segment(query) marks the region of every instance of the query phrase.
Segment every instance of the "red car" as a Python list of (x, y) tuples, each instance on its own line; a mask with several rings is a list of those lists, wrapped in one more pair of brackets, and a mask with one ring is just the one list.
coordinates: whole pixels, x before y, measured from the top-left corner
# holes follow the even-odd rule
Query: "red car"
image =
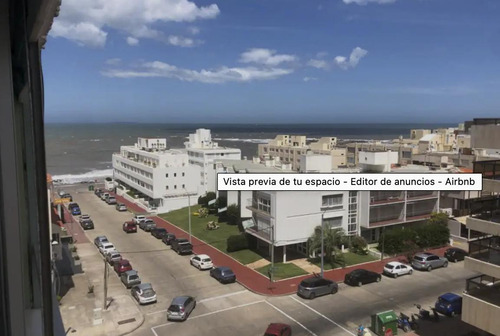
[(289, 325), (280, 323), (271, 323), (266, 330), (264, 336), (291, 336), (292, 334), (291, 328)]
[(137, 224), (132, 221), (128, 221), (123, 223), (123, 231), (127, 233), (136, 233), (137, 231)]
[(117, 275), (120, 275), (125, 272), (133, 269), (129, 261), (125, 259), (122, 259), (122, 260), (115, 262), (113, 267), (114, 267), (115, 272), (119, 274)]

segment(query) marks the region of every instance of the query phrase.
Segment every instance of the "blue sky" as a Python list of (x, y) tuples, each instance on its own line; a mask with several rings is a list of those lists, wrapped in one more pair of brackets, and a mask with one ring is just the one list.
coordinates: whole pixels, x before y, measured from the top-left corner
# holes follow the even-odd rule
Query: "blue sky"
[(55, 19), (43, 56), (47, 121), (126, 122), (207, 122), (297, 123), (380, 122), (458, 122), (476, 117), (498, 117), (500, 102), (500, 2), (496, 0), (205, 0), (64, 0), (59, 17)]

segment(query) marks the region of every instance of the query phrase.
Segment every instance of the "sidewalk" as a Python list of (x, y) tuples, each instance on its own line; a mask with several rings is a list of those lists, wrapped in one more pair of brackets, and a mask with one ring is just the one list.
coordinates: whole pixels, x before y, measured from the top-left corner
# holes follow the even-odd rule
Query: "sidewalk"
[[(206, 254), (211, 257), (215, 265), (230, 267), (236, 275), (238, 282), (249, 290), (258, 294), (271, 296), (276, 295), (288, 295), (296, 292), (298, 284), (304, 279), (312, 275), (306, 275), (278, 281), (271, 283), (268, 278), (254, 270), (242, 264), (219, 250), (192, 236), (192, 241), (194, 252), (198, 254)], [(390, 261), (403, 261), (404, 257), (396, 257), (394, 258), (387, 258), (382, 261), (377, 261), (324, 272), (324, 277), (338, 282), (342, 282), (346, 274), (357, 268), (362, 268), (380, 273), (382, 273), (384, 265)], [(188, 238), (188, 233), (158, 216), (154, 216), (155, 221), (159, 227), (166, 228), (168, 232), (172, 232), (178, 237)], [(134, 211), (142, 212), (146, 211), (138, 205), (130, 202), (120, 196), (116, 196), (119, 201), (124, 203)], [(447, 247), (429, 251), (442, 256)]]
[[(71, 279), (72, 283), (68, 291), (60, 301), (60, 311), (66, 329), (70, 335), (93, 336), (114, 336), (125, 335), (139, 328), (144, 321), (144, 317), (138, 308), (136, 303), (124, 287), (120, 285), (118, 278), (114, 275), (112, 269), (108, 268), (110, 272), (108, 279), (108, 309), (103, 312), (104, 296), (103, 273), (104, 263), (98, 251), (92, 243), (79, 243), (78, 252), (82, 262), (84, 273), (73, 275)], [(89, 286), (94, 286), (94, 292), (89, 295)]]

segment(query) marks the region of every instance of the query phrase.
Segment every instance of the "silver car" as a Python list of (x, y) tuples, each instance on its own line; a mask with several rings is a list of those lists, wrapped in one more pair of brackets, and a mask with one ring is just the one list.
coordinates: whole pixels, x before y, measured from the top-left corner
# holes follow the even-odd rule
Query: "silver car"
[(313, 299), (318, 296), (330, 294), (335, 294), (338, 290), (338, 284), (334, 281), (317, 276), (304, 279), (298, 286), (297, 294), (302, 297), (310, 299)]
[(167, 311), (167, 320), (174, 320), (185, 321), (194, 309), (196, 306), (196, 301), (194, 297), (188, 296), (180, 296), (173, 299)]
[(120, 253), (116, 251), (112, 251), (106, 254), (106, 261), (111, 265), (113, 265), (115, 261), (116, 262), (122, 260), (122, 257)]
[(153, 289), (151, 283), (142, 283), (132, 287), (131, 292), (132, 296), (138, 301), (138, 303), (142, 305), (142, 304), (153, 303), (157, 301), (156, 293)]
[(431, 271), (433, 269), (441, 267), (448, 267), (448, 261), (446, 258), (437, 256), (437, 255), (430, 253), (419, 253), (414, 256), (411, 264), (414, 269)]

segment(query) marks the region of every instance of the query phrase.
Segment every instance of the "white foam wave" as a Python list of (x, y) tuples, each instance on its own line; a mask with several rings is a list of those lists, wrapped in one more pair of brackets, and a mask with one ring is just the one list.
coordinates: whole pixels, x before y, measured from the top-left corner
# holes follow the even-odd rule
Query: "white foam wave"
[(243, 142), (252, 143), (263, 144), (267, 144), (272, 139), (250, 139), (232, 138), (214, 138), (214, 140), (219, 141), (224, 141)]
[(104, 170), (93, 170), (89, 172), (81, 174), (69, 174), (55, 175), (52, 177), (55, 184), (73, 184), (80, 183), (93, 182), (97, 180), (102, 180), (107, 177), (111, 177), (113, 174), (113, 169), (106, 169)]
[(100, 139), (90, 139), (91, 142), (99, 142), (102, 140)]

